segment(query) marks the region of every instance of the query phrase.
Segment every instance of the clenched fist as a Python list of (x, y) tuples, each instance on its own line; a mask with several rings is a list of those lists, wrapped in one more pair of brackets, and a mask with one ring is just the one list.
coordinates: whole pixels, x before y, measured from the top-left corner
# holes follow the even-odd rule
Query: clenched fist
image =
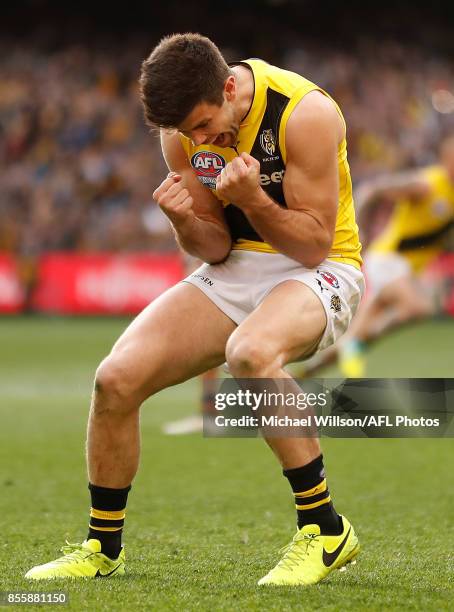
[(256, 196), (261, 190), (259, 181), (260, 169), (260, 163), (255, 158), (244, 152), (227, 165), (217, 177), (216, 186), (216, 191), (221, 198), (236, 205), (241, 208), (245, 208), (253, 202)]
[(182, 177), (174, 172), (170, 172), (167, 177), (153, 193), (153, 197), (160, 207), (163, 212), (167, 215), (171, 222), (177, 225), (187, 221), (195, 216), (192, 208), (193, 204), (193, 200), (188, 191), (181, 183)]

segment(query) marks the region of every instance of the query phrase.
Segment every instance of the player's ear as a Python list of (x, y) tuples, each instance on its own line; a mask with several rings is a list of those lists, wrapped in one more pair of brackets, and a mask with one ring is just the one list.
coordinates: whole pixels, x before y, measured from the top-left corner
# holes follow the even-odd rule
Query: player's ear
[(236, 80), (234, 75), (230, 75), (225, 82), (224, 87), (224, 96), (226, 100), (226, 101), (231, 102), (235, 99), (236, 95)]

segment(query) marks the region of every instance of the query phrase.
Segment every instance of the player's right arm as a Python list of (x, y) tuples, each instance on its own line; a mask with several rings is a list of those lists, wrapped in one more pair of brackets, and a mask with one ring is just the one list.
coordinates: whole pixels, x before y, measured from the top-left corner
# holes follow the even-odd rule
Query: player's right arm
[(417, 201), (429, 195), (430, 191), (430, 185), (423, 173), (420, 171), (408, 171), (391, 175), (387, 175), (373, 179), (364, 181), (355, 192), (354, 197), (357, 214), (359, 219), (364, 218), (369, 210), (379, 200), (384, 198), (393, 201), (404, 198), (410, 201)]
[(221, 203), (208, 189), (199, 182), (188, 160), (181, 143), (178, 133), (161, 130), (161, 144), (164, 157), (170, 171), (168, 176), (154, 192), (153, 197), (169, 219), (175, 232), (178, 243), (188, 253), (208, 263), (217, 263), (224, 260), (231, 251), (231, 236), (224, 217)]

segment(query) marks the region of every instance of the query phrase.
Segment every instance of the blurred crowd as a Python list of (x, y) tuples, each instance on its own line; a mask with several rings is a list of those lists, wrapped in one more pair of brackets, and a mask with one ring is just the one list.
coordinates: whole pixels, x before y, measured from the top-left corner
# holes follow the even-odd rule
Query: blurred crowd
[[(166, 171), (160, 151), (159, 138), (145, 127), (139, 100), (137, 79), (141, 61), (148, 50), (131, 46), (124, 50), (72, 46), (52, 52), (29, 48), (8, 46), (0, 51), (0, 249), (31, 257), (48, 250), (100, 250), (125, 251), (176, 248), (168, 224), (151, 197)], [(386, 171), (433, 162), (440, 135), (454, 128), (454, 59), (432, 56), (423, 48), (411, 48), (395, 43), (379, 45), (364, 43), (360, 52), (351, 53), (293, 42), (280, 61), (282, 66), (301, 73), (322, 86), (339, 102), (347, 120), (349, 155), (354, 181)], [(240, 51), (229, 48), (227, 55), (230, 60), (243, 58)]]

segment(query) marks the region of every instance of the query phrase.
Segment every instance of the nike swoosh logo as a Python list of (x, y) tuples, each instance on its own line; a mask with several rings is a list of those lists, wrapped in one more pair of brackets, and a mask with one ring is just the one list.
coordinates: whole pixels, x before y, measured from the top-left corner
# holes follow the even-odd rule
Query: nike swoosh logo
[(95, 573), (95, 577), (101, 577), (101, 578), (110, 576), (111, 575), (118, 570), (118, 569), (121, 565), (121, 563), (115, 567), (112, 571), (106, 574), (101, 574), (99, 569), (98, 568), (96, 575)]
[(323, 553), (322, 557), (324, 565), (330, 568), (337, 559), (341, 553), (349, 536), (351, 530), (351, 526), (346, 535), (342, 541), (335, 550), (329, 553), (323, 547)]

